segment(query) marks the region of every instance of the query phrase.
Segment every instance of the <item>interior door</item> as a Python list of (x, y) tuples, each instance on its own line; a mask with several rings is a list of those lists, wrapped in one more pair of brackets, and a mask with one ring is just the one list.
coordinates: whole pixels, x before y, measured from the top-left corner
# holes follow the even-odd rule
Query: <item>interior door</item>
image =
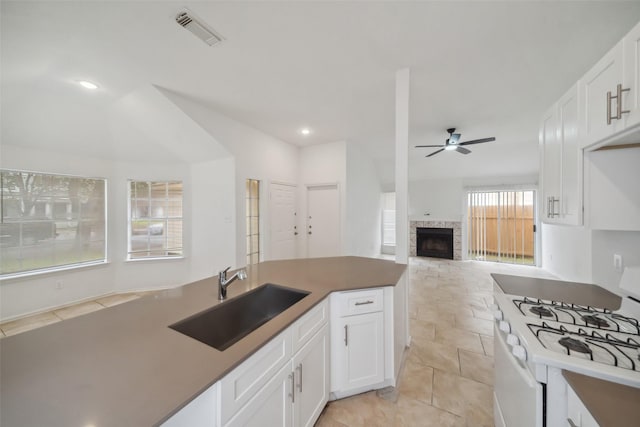
[(296, 242), (298, 234), (296, 219), (296, 186), (292, 185), (272, 183), (270, 186), (270, 230), (271, 248), (270, 259), (291, 259), (296, 258)]
[(307, 241), (308, 257), (327, 257), (340, 255), (340, 212), (339, 193), (337, 184), (329, 185), (309, 186), (307, 189)]

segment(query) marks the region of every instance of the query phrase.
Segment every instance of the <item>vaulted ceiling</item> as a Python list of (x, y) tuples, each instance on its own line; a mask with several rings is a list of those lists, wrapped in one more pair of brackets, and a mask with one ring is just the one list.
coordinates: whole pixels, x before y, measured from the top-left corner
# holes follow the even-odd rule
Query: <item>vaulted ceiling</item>
[[(640, 2), (597, 1), (407, 2), (347, 2), (303, 1), (287, 2), (141, 1), (1, 2), (2, 142), (107, 156), (104, 115), (107, 108), (138, 88), (154, 84), (181, 94), (284, 141), (300, 145), (347, 140), (365, 147), (377, 161), (386, 180), (392, 179), (394, 147), (394, 78), (397, 68), (411, 68), (410, 135), (410, 173), (411, 179), (533, 174), (537, 173), (537, 124), (542, 113), (640, 19)], [(444, 143), (447, 127), (457, 127), (465, 140), (495, 135), (496, 142), (473, 146), (470, 156), (448, 151), (427, 159), (428, 149), (415, 149), (412, 145)], [(176, 13), (186, 6), (227, 39), (210, 48), (175, 22)], [(97, 82), (101, 89), (89, 94), (74, 83), (83, 79)], [(298, 131), (306, 125), (314, 132), (305, 138)]]

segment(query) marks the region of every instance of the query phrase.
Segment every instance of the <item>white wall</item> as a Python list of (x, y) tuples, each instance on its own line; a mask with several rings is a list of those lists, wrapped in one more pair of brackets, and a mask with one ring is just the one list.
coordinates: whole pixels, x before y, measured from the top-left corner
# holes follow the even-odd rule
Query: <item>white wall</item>
[[(174, 287), (212, 275), (218, 270), (234, 262), (235, 238), (235, 221), (234, 162), (228, 151), (154, 86), (141, 88), (114, 102), (103, 116), (104, 126), (96, 128), (96, 137), (109, 146), (101, 149), (99, 156), (66, 152), (64, 147), (51, 144), (50, 148), (29, 148), (29, 144), (42, 146), (42, 142), (21, 141), (22, 146), (1, 145), (1, 168), (107, 178), (107, 264), (6, 280), (0, 283), (0, 319), (4, 320), (116, 292)], [(184, 225), (184, 259), (127, 261), (127, 203), (129, 179), (150, 180), (181, 180), (184, 185), (183, 205)], [(17, 132), (34, 124), (13, 122), (3, 125), (2, 134)], [(73, 129), (61, 129), (62, 133), (73, 133)]]
[(358, 147), (351, 143), (347, 143), (346, 196), (346, 211), (345, 244), (346, 248), (345, 255), (351, 255), (375, 257), (381, 252), (381, 187), (375, 165), (371, 158)]
[(592, 241), (591, 230), (581, 227), (546, 224), (541, 224), (542, 258), (541, 267), (546, 270), (564, 280), (591, 283), (592, 278), (591, 271), (591, 247)]
[(463, 213), (463, 197), (464, 193), (462, 179), (443, 179), (441, 180), (427, 180), (413, 181), (409, 182), (409, 220), (425, 221), (426, 220), (438, 220), (461, 221)]
[[(298, 179), (299, 148), (281, 141), (244, 124), (231, 119), (208, 108), (197, 102), (165, 89), (160, 90), (184, 112), (206, 130), (235, 157), (235, 175), (230, 175), (223, 179), (231, 185), (235, 185), (235, 207), (236, 215), (235, 228), (237, 239), (233, 267), (245, 266), (246, 261), (245, 194), (245, 183), (248, 178), (261, 180), (261, 230), (266, 230), (269, 223), (268, 208), (268, 184), (273, 181), (296, 184)], [(262, 233), (262, 259), (269, 259), (269, 233)], [(225, 204), (232, 201), (222, 198), (218, 203)]]
[(594, 230), (592, 233), (592, 241), (593, 245), (592, 254), (593, 282), (610, 290), (615, 293), (621, 294), (620, 289), (618, 287), (623, 271), (619, 271), (614, 268), (613, 259), (614, 254), (618, 254), (622, 256), (623, 260), (623, 266), (640, 266), (640, 231), (610, 231)]
[(192, 199), (192, 214), (191, 229), (198, 231), (192, 234), (190, 253), (192, 262), (190, 282), (214, 275), (227, 267), (235, 264), (236, 242), (236, 217), (235, 188), (229, 177), (235, 176), (235, 162), (233, 157), (195, 164), (191, 166), (191, 178), (193, 195), (198, 195)]

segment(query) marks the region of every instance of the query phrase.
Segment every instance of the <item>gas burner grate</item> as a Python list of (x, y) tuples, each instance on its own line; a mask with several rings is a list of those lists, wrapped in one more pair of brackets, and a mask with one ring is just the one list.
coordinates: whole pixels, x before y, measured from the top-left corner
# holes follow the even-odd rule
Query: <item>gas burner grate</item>
[[(585, 358), (590, 360), (608, 365), (634, 370), (640, 369), (636, 361), (640, 361), (640, 340), (630, 337), (623, 339), (617, 337), (607, 332), (595, 330), (587, 330), (580, 328), (574, 331), (568, 330), (565, 326), (553, 327), (543, 321), (541, 325), (528, 323), (527, 325), (545, 348), (564, 353), (570, 356)], [(559, 339), (548, 336), (550, 334), (563, 337)]]
[(513, 299), (513, 302), (523, 315), (531, 317), (532, 315), (540, 319), (552, 320), (557, 322), (618, 332), (635, 335), (640, 335), (640, 322), (636, 319), (618, 314), (606, 309), (554, 301), (548, 301), (526, 297), (519, 299)]

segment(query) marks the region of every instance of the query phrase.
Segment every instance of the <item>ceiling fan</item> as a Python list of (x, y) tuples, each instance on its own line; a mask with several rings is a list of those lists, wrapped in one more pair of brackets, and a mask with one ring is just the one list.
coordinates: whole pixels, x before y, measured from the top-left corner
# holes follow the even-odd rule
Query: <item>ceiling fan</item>
[(446, 130), (450, 136), (446, 140), (444, 145), (419, 145), (415, 146), (416, 148), (433, 147), (440, 147), (440, 149), (433, 152), (424, 157), (430, 157), (444, 150), (454, 150), (460, 153), (465, 154), (469, 154), (471, 151), (462, 146), (483, 143), (488, 142), (495, 141), (495, 137), (484, 138), (463, 142), (458, 142), (461, 136), (461, 133), (454, 133), (456, 129), (454, 128), (450, 128)]

